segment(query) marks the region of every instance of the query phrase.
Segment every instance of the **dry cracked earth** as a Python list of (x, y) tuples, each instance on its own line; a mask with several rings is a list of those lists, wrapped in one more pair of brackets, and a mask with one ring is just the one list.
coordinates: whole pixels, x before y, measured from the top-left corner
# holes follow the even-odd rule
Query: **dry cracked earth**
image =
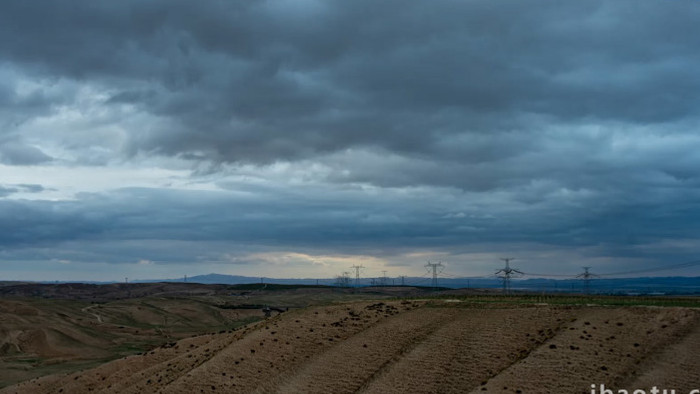
[(4, 388), (1, 393), (404, 393), (591, 393), (591, 384), (604, 384), (608, 387), (649, 389), (653, 386), (673, 388), (682, 394), (700, 385), (700, 311), (684, 308), (562, 306), (540, 305), (474, 304), (444, 301), (412, 301), (368, 302), (315, 307), (291, 311), (236, 330), (195, 337), (173, 342), (144, 354), (120, 359), (92, 369), (66, 375), (47, 376)]

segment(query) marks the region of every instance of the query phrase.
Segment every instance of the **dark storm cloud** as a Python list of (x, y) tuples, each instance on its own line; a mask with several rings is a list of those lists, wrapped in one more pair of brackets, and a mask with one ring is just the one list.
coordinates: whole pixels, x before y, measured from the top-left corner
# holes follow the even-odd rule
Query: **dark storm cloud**
[(472, 152), (468, 143), (445, 147), (445, 141), (482, 134), (500, 134), (487, 150), (508, 152), (523, 139), (512, 131), (529, 134), (536, 143), (541, 138), (535, 117), (546, 117), (549, 123), (564, 125), (595, 122), (662, 123), (696, 116), (700, 80), (693, 66), (698, 60), (700, 6), (683, 1), (669, 4), (628, 2), (536, 2), (441, 1), (428, 3), (387, 1), (281, 2), (210, 3), (205, 7), (189, 2), (126, 2), (75, 5), (61, 2), (32, 3), (13, 1), (3, 3), (0, 36), (5, 37), (0, 54), (6, 61), (34, 69), (36, 73), (95, 83), (114, 92), (108, 103), (131, 103), (170, 122), (164, 126), (131, 132), (130, 150), (205, 156), (216, 161), (264, 163), (306, 157), (360, 147), (376, 147), (407, 156), (460, 162)]
[[(632, 204), (594, 199), (595, 210), (577, 211), (570, 206), (570, 200), (553, 203), (502, 205), (482, 202), (459, 203), (466, 196), (455, 194), (440, 201), (419, 203), (426, 197), (418, 195), (371, 196), (359, 191), (334, 191), (319, 189), (288, 191), (275, 188), (258, 190), (256, 194), (168, 191), (153, 189), (127, 189), (104, 195), (83, 194), (77, 201), (24, 201), (0, 200), (0, 214), (4, 219), (0, 225), (0, 245), (6, 260), (54, 258), (88, 262), (132, 263), (142, 258), (165, 263), (216, 261), (224, 253), (247, 251), (256, 245), (271, 248), (359, 253), (392, 256), (412, 248), (440, 249), (450, 253), (458, 253), (480, 244), (537, 244), (541, 248), (573, 248), (597, 245), (601, 254), (608, 256), (641, 256), (636, 247), (669, 239), (678, 239), (696, 230), (700, 217), (698, 203), (688, 201), (672, 206), (659, 206), (650, 198), (641, 198)], [(643, 252), (645, 259), (654, 259), (655, 253)], [(217, 245), (210, 251), (206, 245)]]
[(279, 190), (260, 190), (254, 195), (239, 197), (226, 193), (168, 191), (153, 189), (126, 189), (107, 195), (82, 195), (78, 201), (49, 202), (19, 201), (3, 201), (0, 207), (4, 218), (2, 244), (9, 247), (16, 244), (29, 245), (85, 239), (122, 240), (146, 239), (254, 242), (278, 242), (284, 244), (313, 244), (326, 241), (339, 244), (362, 242), (371, 239), (397, 239), (431, 233), (433, 224), (427, 223), (413, 229), (394, 229), (397, 224), (415, 223), (432, 215), (426, 211), (409, 214), (408, 207), (388, 209), (394, 202), (364, 198), (358, 193), (348, 193), (334, 198), (320, 195), (315, 198), (304, 193)]
[(0, 198), (8, 196), (17, 192), (18, 190), (19, 189), (9, 187), (11, 188), (0, 186)]
[(25, 192), (32, 193), (39, 193), (46, 190), (42, 185), (36, 184), (19, 184), (14, 186), (18, 187), (21, 190)]
[[(11, 165), (59, 164), (49, 154), (70, 152), (83, 164), (109, 165), (111, 157), (101, 155), (117, 148), (116, 161), (167, 156), (188, 160), (199, 166), (193, 178), (217, 172), (265, 177), (271, 166), (281, 163), (301, 172), (321, 166), (322, 171), (307, 174), (310, 186), (282, 182), (272, 187), (240, 191), (242, 184), (219, 184), (225, 191), (210, 193), (135, 189), (81, 196), (75, 201), (0, 201), (0, 244), (8, 250), (53, 250), (51, 245), (74, 245), (64, 251), (68, 259), (121, 262), (125, 255), (173, 262), (209, 259), (201, 246), (180, 248), (183, 242), (257, 244), (285, 248), (317, 248), (351, 253), (356, 248), (380, 255), (412, 247), (465, 251), (475, 244), (515, 245), (529, 243), (556, 248), (594, 247), (599, 256), (638, 256), (641, 247), (696, 237), (700, 208), (699, 138), (700, 65), (700, 2), (577, 1), (280, 1), (208, 2), (173, 1), (59, 2), (4, 1), (0, 3), (0, 74), (0, 134), (0, 163)], [(60, 120), (82, 118), (87, 126), (77, 132), (68, 121), (54, 131), (52, 123), (35, 126), (33, 140), (18, 132), (27, 121), (54, 115)], [(4, 185), (0, 197), (32, 189), (18, 185)], [(681, 256), (676, 250), (660, 248), (654, 254)], [(54, 142), (55, 151), (40, 145), (43, 139)], [(116, 128), (118, 139), (103, 138)]]
[(35, 184), (19, 184), (15, 185), (0, 185), (0, 198), (5, 197), (18, 192), (33, 193), (39, 193), (46, 190), (43, 186)]
[(0, 163), (15, 165), (32, 165), (44, 163), (54, 160), (36, 147), (19, 142), (4, 142), (0, 141)]

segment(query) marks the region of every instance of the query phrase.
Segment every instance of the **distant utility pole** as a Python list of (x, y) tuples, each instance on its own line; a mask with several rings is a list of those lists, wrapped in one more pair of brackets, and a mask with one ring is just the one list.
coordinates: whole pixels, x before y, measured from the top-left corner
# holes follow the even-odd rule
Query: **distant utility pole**
[(360, 286), (360, 270), (364, 268), (364, 266), (360, 265), (353, 265), (351, 268), (355, 269), (355, 286), (358, 287)]
[(388, 284), (387, 271), (385, 270), (380, 272), (384, 273), (381, 279), (381, 285), (383, 286), (387, 286)]
[(125, 277), (125, 283), (128, 283), (128, 277)]
[(184, 281), (186, 284), (187, 280), (187, 276), (185, 273), (184, 277)]
[(591, 267), (582, 267), (585, 271), (575, 277), (580, 278), (583, 280), (584, 284), (584, 293), (586, 294), (590, 294), (590, 283), (591, 279), (595, 277), (599, 277), (599, 276), (590, 272), (589, 271)]
[(505, 261), (505, 267), (497, 271), (496, 270), (496, 275), (501, 278), (502, 278), (503, 282), (503, 290), (504, 294), (510, 294), (510, 281), (511, 277), (515, 274), (524, 274), (517, 269), (511, 268), (509, 264), (515, 258), (501, 258), (501, 260)]
[(438, 273), (437, 271), (438, 267), (444, 267), (442, 263), (440, 262), (436, 263), (432, 263), (428, 262), (425, 266), (428, 270), (429, 272), (432, 268), (432, 285), (433, 289), (437, 289), (438, 285)]
[(405, 275), (401, 275), (403, 276), (400, 276), (401, 280), (401, 286), (405, 286), (405, 280), (406, 276)]
[(342, 287), (349, 287), (350, 285), (350, 273), (348, 272), (344, 272), (336, 278), (336, 282), (337, 286)]

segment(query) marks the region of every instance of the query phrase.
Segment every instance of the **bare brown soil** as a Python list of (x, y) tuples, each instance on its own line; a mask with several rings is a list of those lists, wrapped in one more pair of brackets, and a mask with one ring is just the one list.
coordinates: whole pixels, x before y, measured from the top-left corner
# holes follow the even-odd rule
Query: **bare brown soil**
[(120, 299), (135, 298), (151, 296), (191, 296), (212, 295), (226, 293), (233, 286), (221, 285), (209, 285), (194, 283), (170, 282), (172, 283), (123, 283), (101, 284), (69, 283), (53, 284), (31, 283), (7, 284), (0, 287), (0, 297), (41, 297), (53, 299), (65, 299), (95, 301), (111, 301)]
[(194, 335), (238, 326), (264, 318), (260, 309), (223, 309), (197, 299), (143, 298), (102, 304), (94, 304), (69, 300), (24, 299), (0, 300), (0, 387), (34, 377), (96, 365), (112, 359), (140, 352), (162, 344)]
[(424, 294), (426, 290), (407, 287), (391, 288), (340, 289), (327, 287), (259, 284), (239, 285), (211, 285), (192, 283), (141, 283), (96, 285), (75, 283), (65, 284), (12, 283), (0, 286), (0, 388), (36, 377), (90, 368), (114, 359), (147, 351), (164, 344), (195, 335), (229, 330), (264, 318), (263, 307), (273, 307), (272, 316), (284, 310), (343, 301), (377, 299)]
[(0, 393), (78, 393), (91, 392), (114, 393), (211, 393), (215, 392), (268, 393), (483, 393), (590, 393), (591, 384), (603, 383), (608, 387), (625, 388), (664, 387), (686, 392), (699, 386), (700, 312), (690, 308), (615, 307), (491, 304), (437, 301), (376, 301), (313, 307), (291, 311), (234, 331), (183, 339), (142, 355), (124, 358), (81, 372), (43, 377), (2, 389)]

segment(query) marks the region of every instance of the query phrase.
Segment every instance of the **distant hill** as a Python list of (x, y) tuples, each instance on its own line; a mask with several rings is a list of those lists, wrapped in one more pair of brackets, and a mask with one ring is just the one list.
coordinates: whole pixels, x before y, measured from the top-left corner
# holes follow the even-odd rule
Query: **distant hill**
[[(680, 295), (700, 295), (700, 277), (680, 277), (601, 278), (595, 278), (590, 281), (590, 292), (600, 294), (657, 294)], [(254, 284), (311, 285), (336, 286), (337, 282), (336, 278), (282, 278), (254, 277), (211, 273), (184, 278), (134, 280), (129, 283), (158, 283), (220, 284), (225, 285)], [(580, 293), (584, 291), (584, 282), (579, 279), (564, 279), (532, 278), (524, 279), (514, 278), (511, 283), (511, 288), (517, 291), (571, 293)], [(502, 281), (497, 278), (438, 278), (438, 286), (448, 288), (489, 288), (493, 289), (502, 287)], [(431, 286), (432, 277), (405, 277), (403, 278), (386, 278), (385, 283), (379, 278), (361, 278), (360, 286), (379, 286), (383, 285), (394, 286)], [(37, 282), (0, 282), (0, 287), (13, 286)], [(110, 282), (78, 281), (87, 284), (115, 284), (124, 282)], [(57, 284), (64, 284), (72, 282), (56, 281), (38, 283)], [(354, 279), (349, 283), (354, 286)]]
[[(642, 277), (640, 278), (621, 278), (591, 279), (590, 288), (591, 293), (610, 294), (700, 294), (700, 277)], [(211, 274), (188, 277), (186, 282), (208, 284), (247, 284), (256, 283), (279, 284), (321, 285), (336, 285), (336, 279), (249, 277), (245, 276), (216, 274)], [(512, 279), (511, 286), (513, 290), (545, 292), (571, 292), (576, 293), (583, 292), (584, 286), (583, 281), (579, 279), (562, 279), (531, 278), (527, 279)], [(502, 288), (502, 281), (497, 278), (438, 278), (439, 287), (454, 288)], [(384, 284), (388, 285), (397, 286), (404, 284), (408, 286), (430, 286), (432, 278), (418, 277), (406, 277), (402, 280), (398, 278), (388, 278)], [(380, 285), (380, 280), (371, 278), (361, 278), (360, 286)], [(184, 278), (179, 279), (153, 280), (160, 282), (183, 282)]]
[(193, 276), (191, 277), (174, 279), (158, 279), (154, 280), (134, 281), (137, 282), (186, 282), (206, 284), (230, 284), (228, 285), (241, 284), (263, 283), (272, 284), (290, 284), (319, 285), (331, 285), (335, 284), (335, 279), (287, 278), (247, 277), (249, 276), (229, 275), (212, 273), (210, 274)]

